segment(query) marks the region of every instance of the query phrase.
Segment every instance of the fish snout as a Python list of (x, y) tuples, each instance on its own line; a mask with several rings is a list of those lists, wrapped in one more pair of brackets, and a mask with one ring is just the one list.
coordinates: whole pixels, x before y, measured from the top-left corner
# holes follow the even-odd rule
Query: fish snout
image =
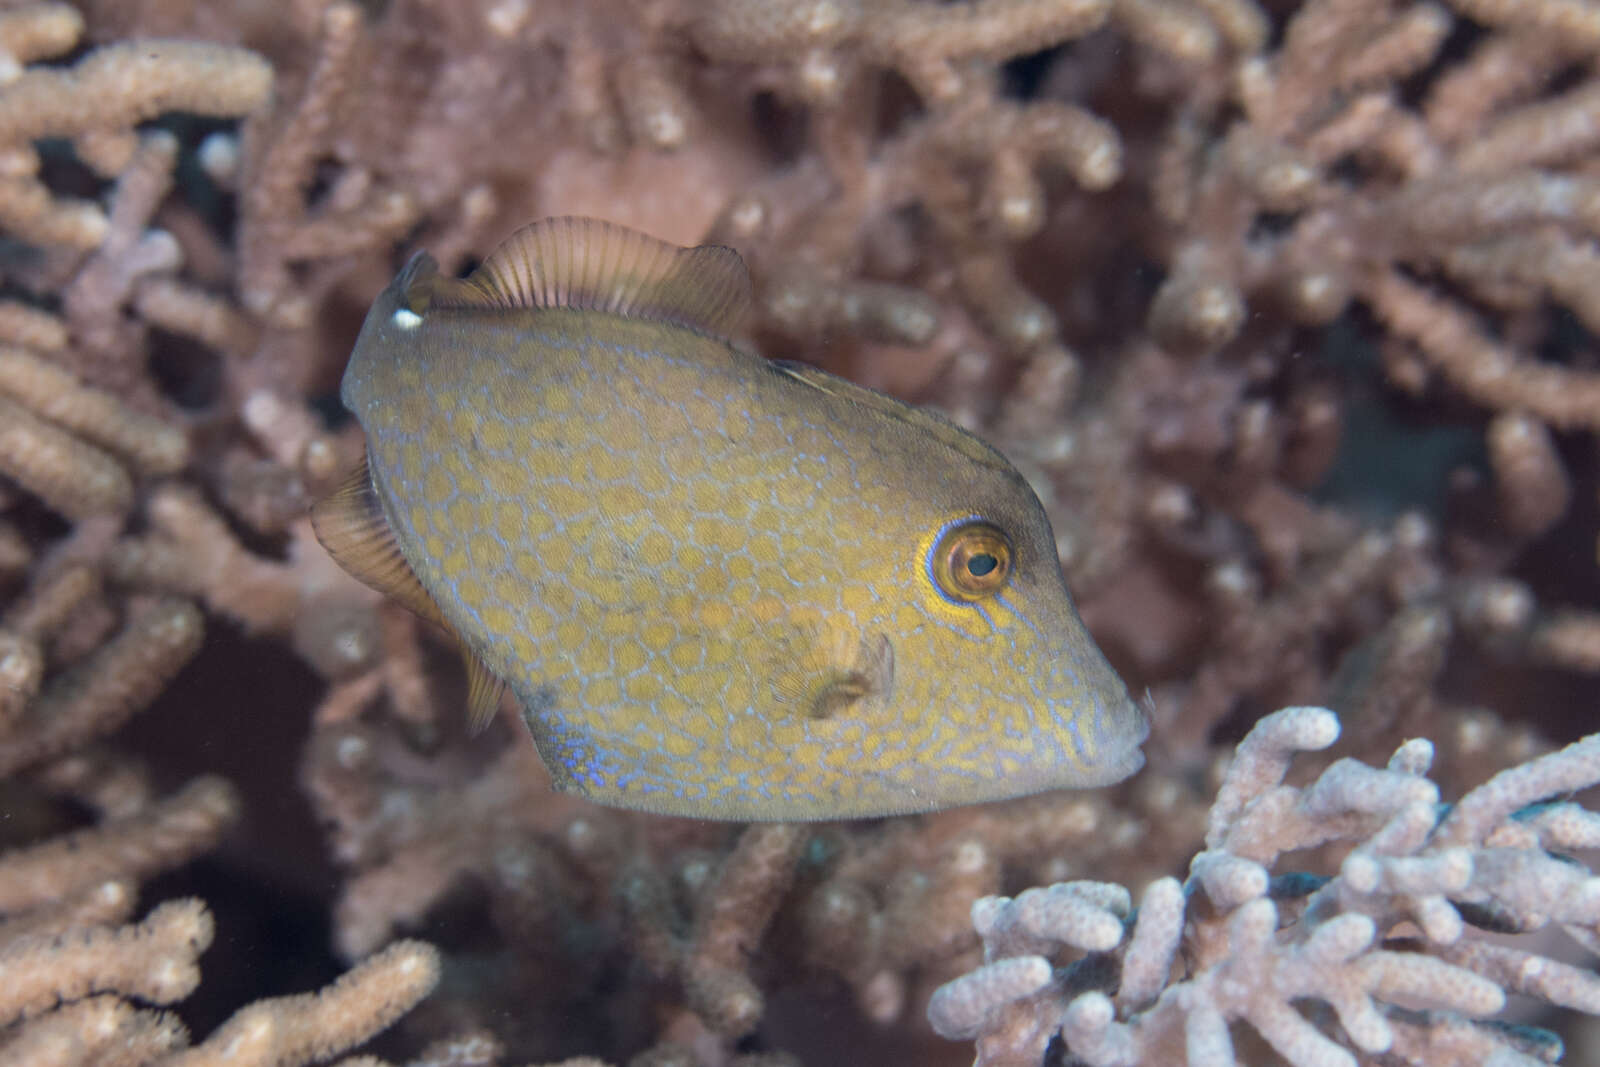
[(1065, 785), (1076, 787), (1096, 787), (1116, 783), (1136, 773), (1145, 764), (1141, 746), (1149, 736), (1150, 717), (1131, 697), (1119, 678), (1111, 672), (1110, 683), (1090, 686), (1088, 692), (1076, 691), (1051, 701), (1041, 717), (1055, 729), (1072, 767)]

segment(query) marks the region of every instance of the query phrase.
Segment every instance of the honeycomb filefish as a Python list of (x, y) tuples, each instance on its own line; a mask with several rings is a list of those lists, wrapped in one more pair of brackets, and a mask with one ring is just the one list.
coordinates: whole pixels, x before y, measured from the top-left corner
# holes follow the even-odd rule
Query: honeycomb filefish
[(684, 250), (601, 221), (556, 218), (517, 231), (465, 281), (441, 276), (429, 256), (417, 254), (371, 307), (343, 380), (342, 397), (367, 433), (367, 462), (312, 514), (320, 538), (345, 568), (453, 633), (468, 657), (470, 711), (478, 725), (493, 715), (503, 683), (519, 698), (523, 720), (558, 787), (610, 805), (715, 819), (826, 819), (918, 811), (1117, 781), (1140, 767), (1147, 722), (1081, 623), (1067, 593), (1048, 520), (1027, 483), (997, 450), (943, 419), (804, 365), (770, 362), (730, 340), (750, 301), (750, 281), (736, 252), (713, 245)]

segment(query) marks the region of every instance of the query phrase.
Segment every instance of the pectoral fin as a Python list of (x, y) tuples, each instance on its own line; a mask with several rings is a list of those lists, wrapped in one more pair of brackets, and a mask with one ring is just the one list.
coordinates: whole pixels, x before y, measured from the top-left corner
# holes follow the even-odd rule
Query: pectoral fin
[(364, 584), (396, 600), (417, 615), (447, 632), (456, 642), (464, 658), (468, 679), (467, 713), (471, 732), (480, 732), (493, 720), (504, 684), (456, 634), (407, 561), (384, 514), (365, 455), (359, 465), (333, 493), (312, 505), (311, 523), (319, 541), (340, 566)]
[(437, 605), (421, 584), (401, 550), (385, 515), (371, 476), (366, 455), (335, 492), (313, 504), (310, 519), (318, 540), (341, 567), (366, 585), (397, 600), (421, 618), (448, 629)]
[(769, 665), (772, 692), (780, 711), (803, 719), (824, 720), (843, 714), (867, 715), (887, 706), (894, 684), (893, 644), (879, 631), (864, 633), (830, 620), (808, 621), (795, 620), (777, 623), (787, 630), (775, 645), (779, 653)]

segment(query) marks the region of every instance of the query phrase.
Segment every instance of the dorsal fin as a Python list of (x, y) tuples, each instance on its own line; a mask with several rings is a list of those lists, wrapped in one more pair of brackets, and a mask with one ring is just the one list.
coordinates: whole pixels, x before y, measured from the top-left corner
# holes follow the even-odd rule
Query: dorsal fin
[(983, 465), (1010, 472), (1013, 468), (1003, 455), (980, 438), (934, 412), (906, 404), (896, 399), (866, 388), (807, 364), (782, 360), (769, 360), (769, 365), (782, 374), (819, 391), (846, 399), (923, 430), (965, 456)]
[(685, 249), (615, 224), (587, 218), (563, 217), (536, 222), (512, 234), (462, 283), (443, 283), (418, 276), (434, 306), (512, 309), (577, 308), (668, 322), (720, 337), (735, 335), (752, 301), (751, 279), (736, 251), (714, 244)]
[(425, 620), (441, 628), (456, 641), (465, 662), (468, 681), (467, 715), (472, 734), (480, 733), (494, 719), (504, 684), (452, 629), (404, 556), (382, 509), (365, 454), (360, 463), (333, 493), (312, 505), (311, 518), (316, 537), (338, 564), (364, 584), (394, 599)]
[(399, 292), (406, 308), (419, 315), (424, 314), (432, 304), (435, 294), (439, 289), (461, 284), (445, 278), (439, 272), (436, 260), (426, 251), (418, 251), (411, 256), (391, 286)]

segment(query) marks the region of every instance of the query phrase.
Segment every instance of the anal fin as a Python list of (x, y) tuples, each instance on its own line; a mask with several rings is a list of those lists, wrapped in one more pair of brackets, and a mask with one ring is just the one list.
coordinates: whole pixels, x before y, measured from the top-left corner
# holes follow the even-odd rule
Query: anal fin
[(394, 599), (420, 617), (444, 630), (457, 644), (463, 656), (468, 680), (467, 714), (471, 733), (480, 733), (493, 720), (505, 685), (450, 627), (433, 598), (422, 585), (401, 550), (381, 506), (365, 454), (360, 464), (333, 493), (314, 504), (311, 510), (312, 527), (319, 541), (341, 567), (366, 585)]

